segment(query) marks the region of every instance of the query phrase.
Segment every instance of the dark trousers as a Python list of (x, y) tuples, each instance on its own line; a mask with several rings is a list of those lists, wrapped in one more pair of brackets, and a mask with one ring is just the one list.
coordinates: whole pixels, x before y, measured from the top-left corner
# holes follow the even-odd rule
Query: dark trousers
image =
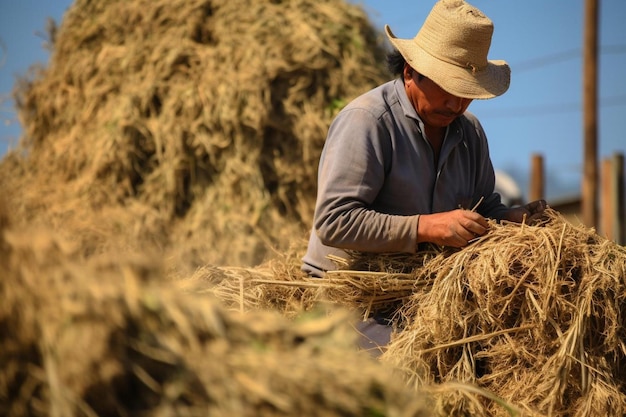
[(362, 349), (369, 352), (375, 358), (379, 357), (384, 351), (387, 345), (390, 341), (392, 330), (392, 326), (374, 317), (370, 317), (364, 321), (358, 322), (355, 327), (359, 333), (358, 346)]
[[(379, 357), (384, 351), (387, 345), (390, 341), (392, 330), (392, 326), (389, 324), (392, 310), (377, 313), (365, 320), (357, 323), (355, 327), (359, 334), (358, 347), (369, 352), (374, 357)], [(311, 265), (304, 263), (301, 269), (313, 278), (322, 278), (325, 272)]]

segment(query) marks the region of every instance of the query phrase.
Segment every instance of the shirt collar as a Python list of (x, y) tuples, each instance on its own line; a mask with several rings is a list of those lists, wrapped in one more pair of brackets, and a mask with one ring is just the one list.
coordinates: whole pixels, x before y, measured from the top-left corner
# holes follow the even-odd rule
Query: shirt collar
[(421, 121), (414, 107), (408, 98), (407, 94), (405, 89), (403, 80), (397, 77), (394, 81), (394, 88), (399, 101), (401, 107), (405, 116), (414, 119)]

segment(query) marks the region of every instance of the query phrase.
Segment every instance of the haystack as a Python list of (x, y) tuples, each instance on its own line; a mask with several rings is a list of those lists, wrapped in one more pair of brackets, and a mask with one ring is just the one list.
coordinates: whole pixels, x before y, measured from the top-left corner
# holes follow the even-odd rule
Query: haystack
[(427, 395), (417, 396), (387, 368), (355, 349), (355, 333), (349, 325), (351, 314), (344, 310), (313, 309), (291, 321), (275, 312), (258, 310), (244, 315), (227, 310), (216, 299), (177, 290), (165, 276), (161, 262), (147, 256), (93, 257), (87, 262), (79, 261), (71, 246), (49, 231), (17, 230), (0, 221), (0, 335), (0, 415), (9, 417), (42, 416), (154, 416), (173, 415), (196, 416), (369, 416), (414, 417), (430, 415)]
[(329, 122), (342, 104), (388, 77), (385, 68), (382, 42), (361, 7), (338, 0), (296, 0), (287, 2), (266, 0), (124, 0), (102, 1), (78, 0), (69, 8), (56, 32), (49, 66), (19, 83), (14, 95), (24, 131), (20, 149), (3, 159), (0, 175), (3, 194), (10, 196), (11, 211), (25, 224), (42, 223), (77, 241), (85, 257), (123, 246), (130, 250), (171, 248), (178, 260), (189, 263), (191, 269), (206, 263), (251, 266), (272, 255), (271, 248), (284, 249), (293, 237), (302, 237), (309, 229), (315, 196), (317, 164)]
[[(415, 280), (432, 280), (427, 290), (418, 290), (405, 301), (400, 312), (404, 325), (385, 354), (385, 359), (406, 371), (409, 381), (416, 386), (437, 382), (460, 381), (473, 383), (516, 405), (530, 415), (569, 416), (623, 416), (626, 411), (626, 248), (596, 234), (594, 229), (572, 225), (551, 209), (549, 222), (542, 226), (511, 225), (493, 226), (491, 232), (469, 247), (452, 255), (436, 257), (425, 266), (414, 270)], [(488, 407), (483, 413), (470, 402), (455, 398), (448, 411), (468, 410), (474, 415), (497, 415), (500, 408)]]
[(326, 300), (364, 315), (373, 310), (395, 304), (399, 306), (392, 341), (380, 360), (403, 375), (408, 384), (418, 390), (429, 390), (436, 400), (436, 414), (443, 415), (504, 416), (513, 413), (534, 416), (623, 416), (626, 409), (626, 249), (596, 234), (595, 230), (571, 223), (550, 208), (545, 223), (536, 226), (492, 223), (490, 232), (460, 251), (434, 247), (414, 255), (351, 253), (349, 259), (337, 260), (340, 269), (329, 274), (326, 279), (308, 279), (295, 273), (276, 276), (272, 285), (270, 266), (248, 269), (244, 275), (228, 268), (217, 274), (206, 269), (190, 277), (189, 282), (206, 282), (205, 291), (224, 299), (229, 306), (248, 310), (275, 305), (275, 299), (288, 299), (292, 302), (278, 306), (286, 314), (313, 305), (313, 300)]

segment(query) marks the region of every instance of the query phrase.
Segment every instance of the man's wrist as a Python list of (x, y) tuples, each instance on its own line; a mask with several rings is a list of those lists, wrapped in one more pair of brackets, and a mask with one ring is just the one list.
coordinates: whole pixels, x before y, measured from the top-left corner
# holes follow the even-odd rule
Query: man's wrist
[(421, 214), (417, 214), (416, 217), (416, 223), (415, 227), (416, 237), (415, 245), (416, 251), (418, 250), (418, 246), (420, 242), (419, 235), (419, 227)]

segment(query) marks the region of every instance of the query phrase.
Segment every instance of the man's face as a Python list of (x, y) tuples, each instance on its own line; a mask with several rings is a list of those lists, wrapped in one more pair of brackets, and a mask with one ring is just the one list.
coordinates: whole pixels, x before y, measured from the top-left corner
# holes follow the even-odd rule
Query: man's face
[(407, 69), (405, 67), (405, 86), (409, 99), (413, 105), (423, 122), (427, 125), (435, 127), (444, 127), (449, 125), (455, 119), (464, 113), (473, 99), (461, 98), (448, 93), (427, 77), (420, 75), (409, 67), (408, 70), (410, 74), (406, 73)]

